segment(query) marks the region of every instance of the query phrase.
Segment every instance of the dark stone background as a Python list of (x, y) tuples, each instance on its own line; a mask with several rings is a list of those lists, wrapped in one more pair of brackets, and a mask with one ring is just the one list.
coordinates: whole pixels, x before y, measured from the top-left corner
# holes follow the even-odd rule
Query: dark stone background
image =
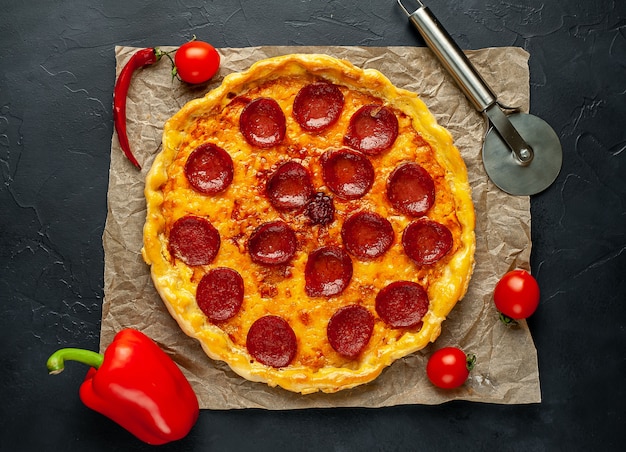
[[(132, 0), (4, 0), (0, 13), (0, 345), (0, 450), (128, 451), (150, 449), (109, 420), (83, 406), (76, 393), (86, 371), (83, 365), (70, 365), (62, 377), (48, 377), (44, 364), (48, 356), (58, 348), (77, 345), (97, 350), (103, 288), (103, 254), (101, 238), (105, 220), (112, 119), (111, 102), (115, 74), (114, 45), (147, 46), (182, 44), (194, 35), (219, 47), (270, 45), (424, 45), (393, 0), (188, 0), (166, 1)], [(344, 409), (273, 412), (254, 410), (202, 412), (198, 423), (188, 438), (160, 450), (518, 450), (522, 451), (621, 450), (625, 441), (626, 245), (626, 2), (619, 0), (431, 0), (426, 2), (464, 50), (495, 46), (519, 46), (530, 52), (531, 111), (553, 125), (562, 142), (565, 157), (562, 171), (554, 186), (532, 198), (532, 269), (542, 288), (541, 306), (529, 323), (538, 349), (543, 403), (523, 407), (456, 402), (438, 406), (403, 406), (384, 409)], [(418, 5), (412, 0), (403, 0), (405, 5)]]

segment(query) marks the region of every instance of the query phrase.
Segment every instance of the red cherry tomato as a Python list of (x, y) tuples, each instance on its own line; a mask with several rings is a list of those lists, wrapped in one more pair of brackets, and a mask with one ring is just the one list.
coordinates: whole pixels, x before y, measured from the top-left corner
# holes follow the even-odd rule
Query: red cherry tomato
[(219, 54), (213, 46), (205, 42), (194, 40), (184, 44), (177, 49), (174, 60), (176, 68), (176, 72), (182, 81), (192, 84), (196, 84), (203, 83), (211, 79), (217, 72), (219, 68), (221, 59)]
[(461, 386), (466, 380), (475, 363), (475, 356), (471, 354), (467, 354), (458, 348), (454, 347), (445, 347), (433, 353), (428, 362), (426, 367), (427, 375), (432, 384), (440, 388), (449, 389)]
[(534, 277), (524, 270), (514, 270), (505, 274), (496, 285), (494, 292), (494, 301), (497, 309), (506, 316), (512, 319), (525, 319), (532, 315), (538, 307), (540, 296), (540, 292), (538, 284)]

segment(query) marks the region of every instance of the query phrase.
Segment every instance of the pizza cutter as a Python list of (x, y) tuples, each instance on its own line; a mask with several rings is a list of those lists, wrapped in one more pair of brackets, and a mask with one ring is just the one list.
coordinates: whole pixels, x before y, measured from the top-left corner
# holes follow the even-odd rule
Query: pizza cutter
[[(539, 193), (549, 187), (558, 176), (562, 163), (562, 148), (558, 137), (552, 128), (543, 120), (535, 116), (515, 111), (498, 103), (496, 96), (458, 46), (432, 13), (420, 0), (418, 9), (411, 13), (405, 8), (401, 0), (396, 0), (411, 22), (420, 33), (428, 46), (451, 75), (475, 108), (487, 117), (491, 126), (486, 134), (482, 151), (483, 164), (487, 174), (494, 184), (502, 190), (512, 195), (531, 195)], [(507, 115), (506, 110), (513, 113)]]

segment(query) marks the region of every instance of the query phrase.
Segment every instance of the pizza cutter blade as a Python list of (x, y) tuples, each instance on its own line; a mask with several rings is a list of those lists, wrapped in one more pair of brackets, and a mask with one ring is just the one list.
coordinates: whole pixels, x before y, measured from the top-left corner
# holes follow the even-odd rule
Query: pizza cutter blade
[(562, 165), (562, 149), (558, 136), (546, 122), (535, 116), (519, 112), (508, 115), (503, 110), (513, 110), (501, 106), (498, 102), (496, 96), (448, 33), (441, 25), (429, 9), (418, 0), (419, 7), (412, 14), (405, 8), (401, 0), (396, 1), (442, 64), (453, 77), (466, 96), (477, 110), (487, 117), (491, 125), (485, 137), (482, 152), (483, 164), (487, 174), (493, 183), (502, 190), (512, 195), (533, 195), (545, 190), (556, 180)]

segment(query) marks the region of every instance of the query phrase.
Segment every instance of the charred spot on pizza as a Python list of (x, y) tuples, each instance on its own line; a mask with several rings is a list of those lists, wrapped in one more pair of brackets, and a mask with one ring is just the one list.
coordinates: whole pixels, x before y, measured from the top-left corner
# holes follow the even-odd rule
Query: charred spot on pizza
[(317, 192), (306, 206), (305, 214), (312, 224), (314, 225), (318, 224), (324, 226), (333, 222), (335, 214), (335, 210), (333, 198), (323, 192)]

